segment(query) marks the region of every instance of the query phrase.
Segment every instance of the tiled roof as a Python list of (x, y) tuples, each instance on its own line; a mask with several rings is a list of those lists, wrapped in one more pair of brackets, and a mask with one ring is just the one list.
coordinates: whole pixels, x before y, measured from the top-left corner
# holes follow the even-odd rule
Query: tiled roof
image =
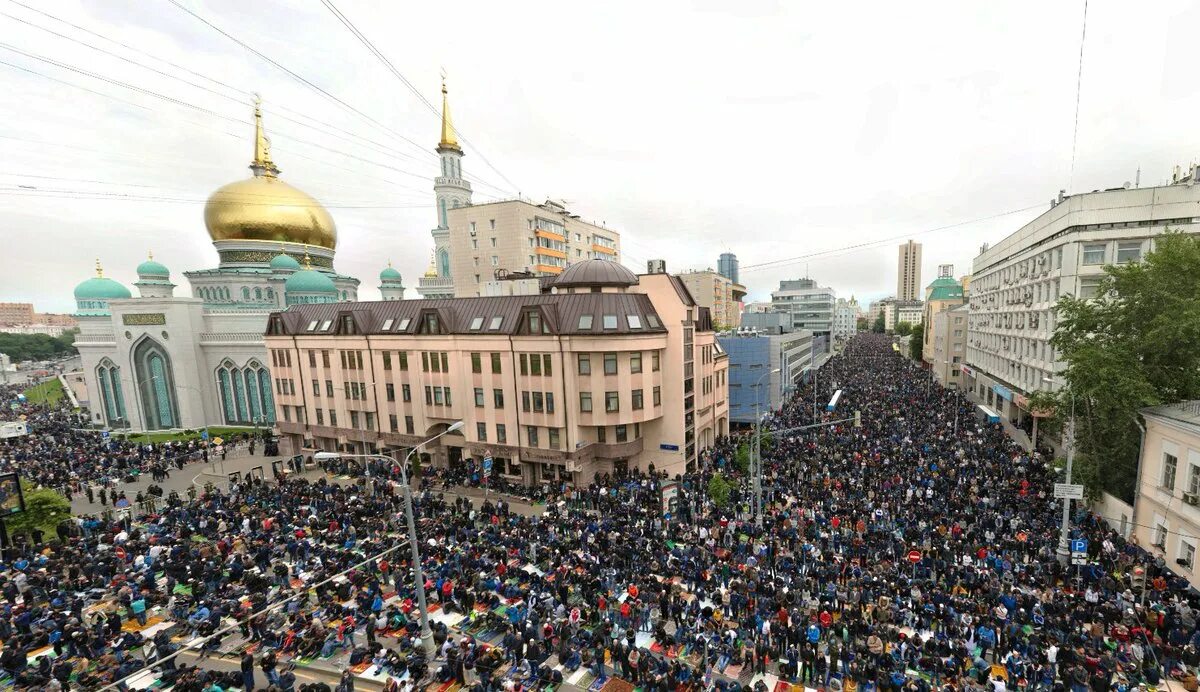
[[(549, 333), (567, 335), (591, 335), (667, 333), (649, 297), (640, 293), (563, 293), (550, 294), (467, 298), (411, 300), (292, 305), (287, 311), (273, 314), (268, 326), (268, 334), (301, 335), (324, 335), (344, 333), (339, 322), (344, 315), (352, 317), (355, 334), (411, 334), (426, 333), (472, 335), (500, 334), (511, 335), (528, 333), (528, 321), (523, 318), (530, 309), (537, 310)], [(430, 313), (437, 316), (438, 332), (421, 332), (422, 324)], [(605, 330), (605, 315), (616, 317), (616, 326)], [(581, 318), (591, 315), (590, 328), (585, 328), (587, 320)]]

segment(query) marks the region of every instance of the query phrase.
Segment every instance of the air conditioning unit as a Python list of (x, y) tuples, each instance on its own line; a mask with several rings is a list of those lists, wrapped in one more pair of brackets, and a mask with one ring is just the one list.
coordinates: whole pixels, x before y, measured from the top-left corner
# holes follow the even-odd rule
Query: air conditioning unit
[(1177, 558), (1177, 564), (1184, 567), (1191, 567), (1191, 565), (1187, 559), (1183, 558)]
[(1184, 492), (1183, 495), (1183, 503), (1194, 506), (1200, 506), (1200, 495), (1193, 493)]

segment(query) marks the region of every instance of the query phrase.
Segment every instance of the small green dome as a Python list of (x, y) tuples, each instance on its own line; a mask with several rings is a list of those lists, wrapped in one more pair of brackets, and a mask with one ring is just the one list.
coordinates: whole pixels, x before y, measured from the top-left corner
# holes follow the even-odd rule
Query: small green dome
[(149, 259), (138, 265), (136, 271), (139, 277), (169, 278), (169, 271), (166, 266), (152, 259)]
[(380, 274), (379, 277), (381, 281), (395, 281), (397, 282), (402, 281), (402, 276), (398, 271), (389, 264)]
[(88, 279), (77, 285), (74, 291), (74, 297), (78, 300), (94, 300), (127, 299), (132, 297), (130, 290), (121, 284), (109, 278), (98, 276)]
[(960, 285), (958, 281), (952, 277), (946, 276), (941, 276), (934, 280), (928, 287), (930, 288), (959, 286)]
[(301, 265), (295, 258), (288, 254), (282, 252), (271, 260), (269, 266), (274, 271), (297, 271), (301, 269)]
[(327, 293), (336, 295), (338, 290), (330, 277), (316, 270), (307, 269), (293, 273), (285, 282), (285, 292), (290, 293)]

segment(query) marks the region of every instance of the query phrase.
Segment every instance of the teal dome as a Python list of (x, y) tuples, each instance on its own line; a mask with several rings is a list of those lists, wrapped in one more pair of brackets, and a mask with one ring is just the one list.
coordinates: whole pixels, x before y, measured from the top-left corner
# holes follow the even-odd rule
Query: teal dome
[(336, 295), (338, 291), (331, 278), (321, 272), (310, 269), (294, 272), (285, 282), (285, 292), (290, 293), (327, 293)]
[(149, 259), (138, 265), (136, 271), (139, 277), (146, 277), (165, 278), (169, 277), (169, 271), (166, 266), (152, 259)]
[(288, 254), (282, 252), (271, 260), (269, 266), (274, 271), (297, 271), (301, 269), (301, 265), (295, 258)]
[(948, 276), (941, 276), (934, 280), (928, 287), (931, 288), (960, 286), (959, 282), (953, 278)]
[(88, 279), (76, 286), (74, 293), (75, 300), (96, 300), (127, 299), (132, 297), (130, 290), (121, 284), (109, 278), (99, 276)]
[(381, 281), (394, 281), (398, 282), (402, 281), (402, 276), (398, 271), (389, 264), (380, 274), (379, 277)]

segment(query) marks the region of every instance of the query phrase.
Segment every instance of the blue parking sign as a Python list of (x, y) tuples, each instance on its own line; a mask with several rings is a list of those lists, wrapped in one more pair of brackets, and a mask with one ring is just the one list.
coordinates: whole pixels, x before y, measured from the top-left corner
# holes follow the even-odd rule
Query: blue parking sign
[(1087, 553), (1088, 541), (1085, 539), (1072, 539), (1070, 542), (1070, 551), (1073, 553)]

